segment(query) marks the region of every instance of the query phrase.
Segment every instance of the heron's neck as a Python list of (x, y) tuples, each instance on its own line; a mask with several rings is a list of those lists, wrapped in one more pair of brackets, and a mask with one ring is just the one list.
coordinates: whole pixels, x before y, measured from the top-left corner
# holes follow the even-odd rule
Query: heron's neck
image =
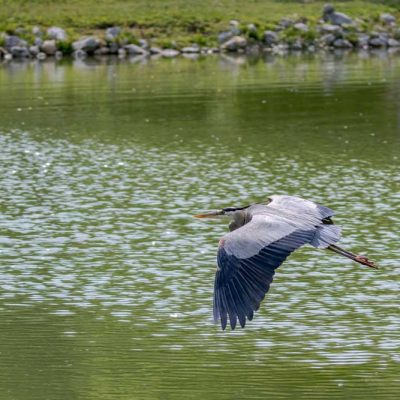
[(251, 214), (243, 210), (237, 210), (232, 216), (232, 221), (229, 225), (230, 232), (241, 227), (247, 223), (251, 220)]

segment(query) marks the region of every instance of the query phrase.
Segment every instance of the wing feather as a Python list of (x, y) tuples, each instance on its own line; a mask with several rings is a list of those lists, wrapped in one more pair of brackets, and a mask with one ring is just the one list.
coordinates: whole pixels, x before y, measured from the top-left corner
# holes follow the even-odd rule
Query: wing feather
[[(259, 309), (261, 303), (269, 289), (272, 282), (275, 271), (294, 250), (306, 243), (310, 243), (315, 234), (316, 227), (305, 229), (297, 228), (278, 216), (264, 216), (256, 218), (244, 226), (224, 236), (218, 251), (218, 267), (215, 278), (213, 314), (216, 323), (219, 319), (223, 330), (227, 327), (229, 317), (230, 328), (235, 330), (238, 320), (241, 327), (245, 326), (246, 320), (253, 320), (254, 312)], [(278, 228), (279, 234), (267, 232), (271, 226)], [(248, 245), (252, 250), (254, 254), (249, 254)], [(262, 228), (262, 219), (265, 223)], [(248, 234), (253, 231), (253, 236)], [(244, 231), (244, 235), (239, 234)]]

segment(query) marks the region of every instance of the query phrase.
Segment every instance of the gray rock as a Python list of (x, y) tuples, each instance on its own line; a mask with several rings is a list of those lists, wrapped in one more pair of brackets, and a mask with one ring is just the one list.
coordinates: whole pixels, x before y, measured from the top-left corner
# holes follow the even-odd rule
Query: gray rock
[(35, 25), (32, 29), (32, 34), (37, 37), (41, 37), (43, 34), (43, 32), (40, 27), (36, 26)]
[(10, 35), (5, 37), (5, 42), (4, 44), (5, 48), (10, 49), (13, 47), (27, 47), (27, 42), (19, 37), (14, 35)]
[(293, 27), (298, 30), (303, 32), (307, 32), (309, 29), (307, 25), (303, 23), (299, 22), (300, 23), (295, 23)]
[(336, 39), (333, 43), (333, 47), (340, 49), (348, 49), (353, 48), (353, 45), (348, 40), (339, 38), (340, 39)]
[(99, 56), (104, 56), (110, 54), (110, 52), (109, 47), (101, 46), (103, 47), (101, 47), (96, 50), (95, 49), (94, 55)]
[(387, 45), (390, 47), (400, 47), (400, 41), (397, 40), (392, 38), (389, 38), (388, 41)]
[(53, 56), (56, 53), (57, 49), (56, 42), (53, 38), (53, 40), (45, 40), (42, 45), (41, 48), (42, 52), (49, 56)]
[(50, 39), (59, 40), (63, 41), (67, 39), (67, 35), (64, 29), (55, 26), (53, 27), (48, 28), (47, 33), (47, 34)]
[(324, 24), (320, 27), (320, 31), (322, 34), (326, 34), (331, 33), (335, 35), (341, 35), (343, 32), (343, 28), (342, 30), (341, 26), (329, 24)]
[(161, 56), (168, 58), (172, 58), (177, 56), (181, 53), (177, 50), (173, 49), (163, 49), (160, 54), (161, 54)]
[(88, 54), (93, 54), (101, 45), (101, 43), (99, 39), (95, 37), (87, 37), (74, 42), (72, 46), (75, 51), (81, 50)]
[(113, 42), (109, 44), (109, 53), (112, 54), (117, 54), (119, 49), (119, 45), (117, 43)]
[(285, 29), (290, 28), (288, 27), (293, 26), (294, 22), (291, 20), (286, 18), (282, 18), (279, 22), (279, 26)]
[(303, 46), (302, 42), (300, 40), (296, 40), (296, 41), (290, 44), (290, 49), (294, 51), (300, 51), (302, 50)]
[(338, 25), (351, 24), (353, 21), (350, 17), (343, 13), (337, 12), (336, 12), (333, 6), (329, 4), (326, 4), (323, 9), (323, 19), (326, 21), (332, 23), (330, 24)]
[(226, 31), (218, 34), (218, 41), (219, 43), (223, 43), (227, 41), (233, 37), (234, 35), (235, 34), (231, 31)]
[(155, 47), (151, 47), (150, 49), (150, 53), (153, 54), (161, 54), (162, 50), (161, 48)]
[(124, 48), (129, 55), (142, 55), (147, 54), (146, 50), (139, 46), (134, 44), (127, 44), (129, 45), (125, 45)]
[(14, 58), (26, 58), (30, 57), (30, 54), (27, 48), (26, 47), (18, 46), (13, 46), (12, 48), (11, 46), (10, 52)]
[(385, 13), (380, 15), (380, 20), (384, 23), (389, 25), (390, 24), (394, 24), (396, 22), (396, 18), (392, 15), (388, 13)]
[(111, 27), (106, 29), (105, 38), (108, 41), (112, 41), (116, 38), (121, 34), (122, 30), (120, 27), (114, 26), (116, 27)]
[(45, 60), (47, 57), (47, 55), (45, 53), (41, 52), (39, 52), (36, 56), (37, 59), (41, 61)]
[(13, 60), (12, 59), (13, 57), (11, 53), (6, 53), (4, 56), (4, 60), (7, 61)]
[(121, 58), (125, 58), (127, 53), (125, 49), (123, 48), (119, 48), (118, 51), (118, 57)]
[(385, 37), (381, 36), (377, 37), (374, 37), (369, 40), (369, 45), (372, 47), (385, 47), (388, 45), (388, 41)]
[(335, 40), (337, 39), (335, 35), (331, 33), (327, 34), (326, 34), (320, 37), (320, 42), (325, 45), (328, 46), (332, 46)]
[(247, 26), (247, 30), (250, 32), (257, 32), (257, 28), (256, 25), (251, 23), (252, 24), (248, 24)]
[(145, 39), (139, 39), (139, 43), (140, 47), (141, 47), (146, 50), (149, 50), (150, 48), (148, 41)]
[(37, 37), (34, 39), (34, 43), (32, 43), (36, 46), (40, 46), (38, 47), (42, 46), (43, 42), (43, 40), (41, 38)]
[(29, 52), (32, 57), (36, 57), (37, 55), (40, 51), (39, 46), (30, 46), (29, 48)]
[(279, 42), (279, 38), (277, 33), (273, 31), (268, 30), (264, 32), (263, 38), (264, 42), (266, 45), (271, 47), (271, 46), (276, 44)]
[(195, 54), (200, 53), (200, 47), (198, 46), (188, 46), (181, 49), (182, 53), (184, 53), (189, 54), (187, 53)]
[(357, 44), (359, 46), (357, 47), (366, 48), (369, 46), (370, 36), (366, 34), (362, 34), (358, 35), (358, 40)]
[(63, 54), (62, 51), (56, 51), (55, 56), (56, 59), (59, 60), (63, 58)]
[(229, 40), (221, 45), (221, 49), (227, 51), (238, 51), (239, 49), (243, 49), (245, 48), (247, 44), (247, 40), (244, 38), (240, 36), (234, 36)]

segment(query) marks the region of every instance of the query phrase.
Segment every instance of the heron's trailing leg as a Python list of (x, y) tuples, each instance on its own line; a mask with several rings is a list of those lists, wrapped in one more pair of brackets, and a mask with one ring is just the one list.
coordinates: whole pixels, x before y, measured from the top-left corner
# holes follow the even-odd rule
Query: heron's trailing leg
[(379, 268), (374, 264), (374, 262), (370, 260), (366, 257), (361, 255), (357, 255), (341, 248), (338, 246), (332, 244), (327, 247), (330, 250), (334, 252), (350, 259), (354, 261), (372, 268), (377, 269)]

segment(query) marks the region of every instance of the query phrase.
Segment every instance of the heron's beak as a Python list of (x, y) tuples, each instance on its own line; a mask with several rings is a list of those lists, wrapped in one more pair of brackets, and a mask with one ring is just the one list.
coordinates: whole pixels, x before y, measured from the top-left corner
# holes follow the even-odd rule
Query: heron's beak
[(198, 218), (217, 218), (222, 215), (223, 215), (223, 212), (221, 211), (215, 211), (206, 213), (202, 214), (199, 214), (193, 215), (193, 217)]

